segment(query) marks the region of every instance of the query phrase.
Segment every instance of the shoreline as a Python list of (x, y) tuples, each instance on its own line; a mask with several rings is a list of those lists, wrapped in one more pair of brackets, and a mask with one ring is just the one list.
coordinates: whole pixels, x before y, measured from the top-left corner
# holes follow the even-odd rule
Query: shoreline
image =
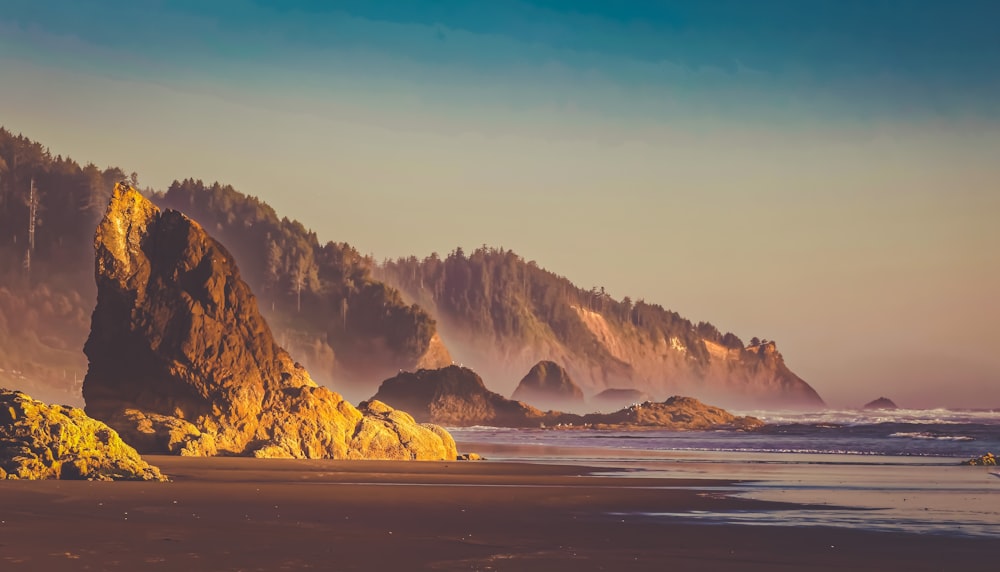
[(693, 525), (679, 518), (647, 516), (651, 513), (810, 510), (809, 505), (727, 497), (738, 481), (730, 479), (670, 478), (625, 475), (576, 464), (499, 462), (319, 461), (148, 456), (174, 480), (168, 483), (57, 481), (7, 481), (0, 486), (0, 561), (4, 570), (309, 570), (429, 569), (434, 570), (660, 570), (669, 565), (687, 570), (859, 569), (993, 569), (1000, 540), (818, 527), (754, 526), (727, 524)]

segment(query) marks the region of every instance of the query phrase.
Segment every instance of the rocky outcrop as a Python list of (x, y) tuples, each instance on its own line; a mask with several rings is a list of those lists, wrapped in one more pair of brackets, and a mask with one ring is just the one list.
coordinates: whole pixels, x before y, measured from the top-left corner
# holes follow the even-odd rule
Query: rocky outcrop
[(89, 415), (104, 420), (144, 451), (190, 455), (252, 455), (260, 457), (414, 459), (455, 459), (454, 441), (440, 428), (419, 425), (409, 416), (385, 406), (358, 410), (333, 391), (320, 386), (275, 342), (229, 252), (196, 223), (174, 210), (161, 211), (134, 189), (118, 185), (95, 237), (98, 299), (85, 352), (91, 362), (82, 388)]
[(964, 461), (960, 464), (972, 466), (994, 466), (998, 465), (997, 457), (989, 451), (983, 455)]
[(634, 389), (616, 388), (609, 388), (597, 394), (591, 398), (591, 402), (595, 408), (606, 411), (609, 410), (616, 410), (631, 405), (653, 400), (651, 396), (639, 390)]
[(541, 411), (522, 402), (508, 399), (487, 389), (481, 378), (472, 369), (456, 366), (434, 370), (420, 370), (414, 373), (404, 372), (383, 382), (374, 398), (408, 410), (419, 420), (450, 426), (545, 427), (640, 430), (656, 428), (674, 430), (729, 429), (752, 430), (764, 425), (756, 418), (735, 416), (720, 408), (706, 405), (695, 399), (686, 397), (673, 397), (661, 403), (647, 402), (636, 404), (612, 413), (596, 413), (580, 415), (555, 411)]
[(136, 450), (122, 441), (118, 434), (106, 424), (89, 417), (79, 408), (45, 404), (17, 391), (0, 390), (0, 479), (75, 479), (98, 480), (166, 480), (157, 468), (143, 461)]
[(863, 410), (893, 410), (898, 409), (898, 406), (891, 400), (885, 397), (881, 397), (868, 403), (863, 406)]
[(544, 360), (535, 364), (524, 378), (523, 377), (512, 395), (512, 399), (522, 401), (547, 409), (574, 409), (584, 406), (584, 395), (581, 389), (575, 384), (566, 370), (553, 361)]
[(536, 427), (547, 422), (552, 423), (560, 414), (556, 412), (547, 413), (522, 402), (508, 399), (487, 389), (482, 379), (471, 369), (453, 365), (438, 369), (423, 369), (416, 372), (401, 372), (396, 376), (383, 382), (372, 399), (384, 402), (412, 413), (417, 420), (449, 426), (473, 426), (477, 425), (507, 427)]
[(710, 406), (690, 397), (674, 396), (660, 403), (648, 402), (636, 404), (610, 414), (592, 414), (583, 416), (582, 423), (595, 428), (613, 429), (634, 429), (651, 428), (673, 430), (703, 430), (726, 429), (751, 430), (757, 429), (765, 425), (762, 421), (754, 417), (734, 415), (718, 407)]

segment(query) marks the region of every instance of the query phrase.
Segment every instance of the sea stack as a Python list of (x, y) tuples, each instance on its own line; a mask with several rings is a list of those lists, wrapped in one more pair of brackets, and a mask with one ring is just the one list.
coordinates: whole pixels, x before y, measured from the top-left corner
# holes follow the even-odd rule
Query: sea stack
[(524, 378), (522, 378), (512, 395), (512, 399), (522, 401), (544, 409), (578, 409), (584, 405), (584, 395), (581, 389), (575, 384), (566, 370), (553, 361), (544, 360), (535, 364)]
[(159, 209), (137, 191), (127, 185), (116, 185), (104, 218), (98, 226), (95, 239), (98, 298), (85, 350), (90, 365), (82, 387), (87, 413), (112, 425), (126, 441), (152, 452), (192, 455), (251, 455), (261, 457), (415, 459), (455, 459), (454, 440), (441, 428), (417, 424), (410, 415), (377, 402), (359, 410), (329, 389), (319, 386), (275, 341), (230, 253), (193, 221), (177, 211)]
[(469, 368), (454, 366), (437, 369), (423, 369), (416, 372), (401, 372), (396, 376), (383, 382), (373, 399), (410, 411), (416, 419), (449, 426), (536, 427), (554, 422), (559, 413), (555, 412), (547, 413), (522, 402), (509, 399), (489, 390), (478, 374)]
[(898, 406), (891, 400), (885, 397), (880, 397), (862, 406), (864, 410), (893, 410), (898, 409)]

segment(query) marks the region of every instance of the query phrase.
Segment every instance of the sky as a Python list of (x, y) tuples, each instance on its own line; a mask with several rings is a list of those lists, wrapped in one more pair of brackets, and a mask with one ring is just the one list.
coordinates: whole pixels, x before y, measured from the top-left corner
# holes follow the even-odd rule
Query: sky
[(451, 252), (455, 247), (504, 246), (586, 288), (603, 285), (615, 298), (645, 299), (742, 337), (775, 339), (789, 366), (834, 406), (857, 406), (884, 394), (903, 406), (1000, 407), (1000, 354), (995, 340), (1000, 311), (1000, 4), (990, 0), (945, 2), (866, 0), (653, 1), (527, 0), (408, 2), (367, 0), (310, 2), (268, 0), (94, 1), (11, 0), (0, 5), (0, 123), (79, 161), (139, 172), (140, 185), (160, 189), (188, 177), (231, 184), (317, 231), (321, 240), (345, 241), (378, 259)]

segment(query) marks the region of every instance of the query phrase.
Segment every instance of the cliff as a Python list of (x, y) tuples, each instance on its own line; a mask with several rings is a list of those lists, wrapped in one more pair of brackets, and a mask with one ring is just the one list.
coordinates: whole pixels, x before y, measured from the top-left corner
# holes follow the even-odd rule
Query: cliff
[(547, 409), (575, 409), (582, 408), (584, 404), (584, 396), (582, 390), (575, 384), (567, 371), (554, 362), (546, 360), (536, 363), (520, 382), (512, 395), (512, 399), (523, 401)]
[(110, 424), (127, 440), (149, 451), (195, 455), (224, 454), (316, 458), (454, 459), (456, 454), (453, 440), (439, 428), (419, 425), (408, 415), (377, 403), (358, 410), (332, 390), (317, 386), (304, 368), (276, 343), (230, 253), (195, 222), (175, 210), (162, 211), (134, 189), (117, 185), (95, 235), (97, 303), (93, 313), (91, 332), (84, 349), (90, 364), (82, 386), (87, 413)]
[(157, 468), (143, 461), (135, 449), (124, 443), (117, 433), (105, 424), (89, 417), (79, 408), (45, 404), (17, 391), (0, 390), (0, 479), (32, 479), (135, 480), (166, 480)]
[(434, 254), (421, 261), (413, 257), (389, 262), (379, 267), (375, 275), (396, 287), (435, 316), (441, 336), (457, 359), (510, 389), (520, 373), (543, 358), (561, 363), (587, 396), (611, 388), (632, 389), (662, 398), (674, 394), (690, 395), (728, 406), (749, 407), (819, 407), (824, 403), (814, 389), (789, 369), (773, 341), (744, 343), (732, 333), (723, 334), (710, 323), (694, 323), (658, 305), (629, 299), (615, 300), (599, 288), (585, 290), (510, 251), (483, 247), (468, 255), (459, 248), (443, 259)]

